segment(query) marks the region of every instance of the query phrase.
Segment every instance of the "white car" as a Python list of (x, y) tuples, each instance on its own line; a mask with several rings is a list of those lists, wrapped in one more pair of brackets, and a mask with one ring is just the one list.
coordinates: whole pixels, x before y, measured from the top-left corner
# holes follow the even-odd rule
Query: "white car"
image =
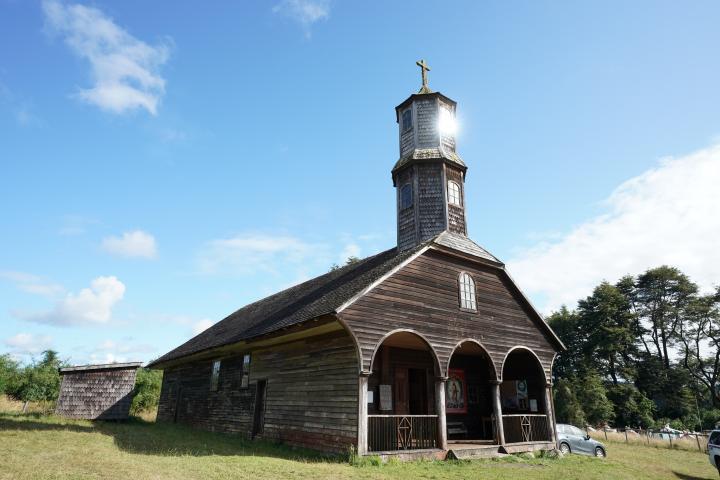
[(720, 430), (715, 430), (711, 432), (708, 441), (708, 450), (709, 460), (712, 466), (718, 469), (719, 474), (720, 472)]

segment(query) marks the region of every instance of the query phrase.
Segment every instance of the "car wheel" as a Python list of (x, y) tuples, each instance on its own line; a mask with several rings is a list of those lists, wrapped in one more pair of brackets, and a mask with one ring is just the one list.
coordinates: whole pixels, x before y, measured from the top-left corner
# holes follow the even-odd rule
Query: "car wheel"
[(565, 444), (564, 442), (560, 444), (560, 451), (561, 451), (563, 455), (567, 455), (571, 453), (571, 451), (570, 447), (566, 442)]
[(606, 455), (606, 454), (605, 450), (601, 447), (596, 447), (595, 450), (595, 456), (598, 457), (605, 457)]

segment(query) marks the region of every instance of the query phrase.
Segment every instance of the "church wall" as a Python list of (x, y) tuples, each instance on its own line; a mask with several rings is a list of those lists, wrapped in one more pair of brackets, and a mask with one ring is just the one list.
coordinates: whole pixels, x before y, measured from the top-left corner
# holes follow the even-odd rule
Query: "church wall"
[[(533, 350), (540, 358), (546, 377), (550, 379), (550, 372), (555, 350), (548, 337), (531, 318), (528, 308), (497, 269), (478, 265), (440, 252), (429, 250), (395, 273), (339, 314), (351, 329), (359, 342), (362, 353), (364, 369), (368, 369), (373, 350), (385, 334), (399, 328), (414, 330), (426, 338), (437, 353), (442, 368), (446, 369), (452, 351), (459, 342), (467, 338), (475, 339), (486, 348), (499, 376), (505, 355), (513, 346), (524, 346)], [(469, 272), (475, 280), (478, 312), (460, 311), (458, 296), (458, 276), (461, 271)]]
[(418, 189), (419, 227), (420, 241), (427, 239), (440, 233), (446, 229), (445, 220), (445, 191), (442, 179), (442, 163), (437, 163), (421, 164), (417, 166)]
[(346, 452), (349, 446), (357, 443), (358, 366), (356, 348), (345, 331), (332, 334), (313, 337), (252, 352), (248, 387), (241, 388), (243, 354), (222, 358), (218, 390), (210, 391), (212, 360), (199, 361), (165, 369), (157, 421), (173, 422), (177, 411), (177, 422), (205, 430), (240, 434), (249, 438), (252, 430), (257, 380), (267, 380), (263, 433), (257, 437), (323, 451)]
[(343, 453), (348, 451), (349, 446), (357, 444), (358, 380), (358, 364), (356, 348), (346, 331), (291, 343), (254, 353), (250, 380), (267, 379), (267, 391), (264, 438), (313, 449)]
[(437, 109), (437, 103), (436, 98), (432, 97), (428, 99), (415, 99), (415, 108), (417, 120), (415, 124), (417, 131), (417, 148), (423, 149), (426, 148), (437, 148), (439, 138), (438, 134), (437, 121), (438, 110)]

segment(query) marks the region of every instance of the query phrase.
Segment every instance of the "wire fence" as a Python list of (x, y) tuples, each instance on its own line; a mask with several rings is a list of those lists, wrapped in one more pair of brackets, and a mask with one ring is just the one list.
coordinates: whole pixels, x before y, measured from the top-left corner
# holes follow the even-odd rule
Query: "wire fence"
[(590, 436), (598, 440), (603, 440), (613, 442), (620, 442), (630, 444), (652, 446), (658, 448), (667, 448), (694, 451), (707, 452), (709, 433), (684, 433), (666, 432), (655, 430), (650, 430), (625, 428), (626, 429), (605, 429), (590, 431), (587, 432)]

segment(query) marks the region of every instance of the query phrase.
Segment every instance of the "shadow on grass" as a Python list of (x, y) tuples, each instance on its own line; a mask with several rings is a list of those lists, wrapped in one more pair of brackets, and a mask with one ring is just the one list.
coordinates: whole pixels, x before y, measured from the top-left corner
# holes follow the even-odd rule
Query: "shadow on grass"
[(676, 478), (683, 480), (708, 480), (709, 477), (701, 477), (685, 474), (675, 471), (673, 471), (673, 475), (674, 474)]
[(346, 460), (339, 456), (328, 456), (312, 450), (294, 448), (284, 445), (267, 441), (251, 441), (238, 435), (208, 432), (179, 425), (149, 422), (136, 418), (118, 422), (112, 421), (98, 421), (92, 422), (67, 420), (57, 417), (34, 414), (0, 414), (0, 430), (41, 431), (65, 431), (89, 434), (96, 433), (111, 436), (118, 448), (126, 452), (143, 455), (178, 456), (256, 456), (308, 462), (341, 462)]

